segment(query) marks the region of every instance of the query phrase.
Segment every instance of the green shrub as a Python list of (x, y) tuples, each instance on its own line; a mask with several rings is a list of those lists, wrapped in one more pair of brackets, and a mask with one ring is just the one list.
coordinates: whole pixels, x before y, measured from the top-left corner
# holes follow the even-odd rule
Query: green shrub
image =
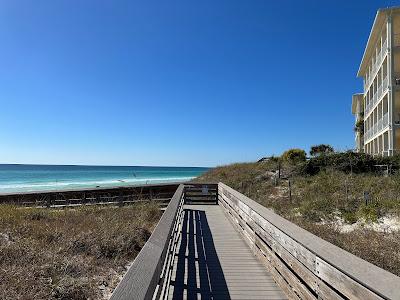
[(321, 145), (316, 145), (311, 147), (310, 151), (310, 155), (312, 156), (316, 156), (324, 154), (326, 154), (334, 152), (334, 150), (332, 146), (325, 144), (319, 144)]
[(310, 175), (314, 175), (323, 170), (334, 170), (341, 171), (347, 173), (361, 173), (372, 172), (377, 168), (373, 167), (378, 164), (383, 164), (383, 161), (381, 159), (377, 159), (369, 155), (362, 153), (357, 153), (349, 151), (348, 152), (332, 153), (313, 157), (306, 162), (303, 167), (303, 173)]
[(290, 149), (286, 151), (282, 154), (282, 158), (283, 160), (291, 163), (295, 163), (302, 162), (306, 161), (306, 153), (304, 150), (295, 148), (294, 149)]
[(364, 219), (368, 222), (377, 222), (377, 221), (380, 216), (380, 209), (379, 205), (375, 204), (371, 204), (367, 205), (362, 205), (359, 209), (358, 214), (359, 218), (363, 218)]
[(346, 223), (353, 224), (357, 222), (358, 218), (356, 213), (352, 211), (343, 210), (341, 214), (342, 217)]
[(389, 166), (391, 173), (396, 173), (400, 168), (400, 155), (396, 155), (389, 157), (376, 156), (376, 157), (363, 153), (359, 153), (348, 151), (344, 152), (327, 153), (323, 155), (316, 155), (312, 157), (306, 162), (302, 164), (300, 172), (307, 175), (314, 175), (325, 170), (334, 170), (346, 173), (354, 173), (356, 174), (369, 173), (381, 171), (378, 165)]
[(359, 134), (364, 135), (364, 121), (365, 120), (362, 119), (358, 120), (356, 124), (354, 129), (355, 131), (361, 133)]

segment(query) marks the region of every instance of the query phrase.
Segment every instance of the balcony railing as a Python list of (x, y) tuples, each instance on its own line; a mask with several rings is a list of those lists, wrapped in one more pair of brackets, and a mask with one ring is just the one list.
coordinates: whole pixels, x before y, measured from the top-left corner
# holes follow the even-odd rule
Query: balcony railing
[(379, 133), (388, 126), (389, 122), (388, 117), (388, 113), (385, 113), (382, 118), (378, 120), (378, 122), (373, 125), (369, 130), (366, 130), (365, 135), (365, 140), (368, 140), (374, 136)]
[(388, 113), (385, 113), (383, 117), (383, 127), (385, 127), (389, 124)]
[(370, 103), (367, 104), (365, 110), (365, 114), (368, 114), (374, 106), (380, 99), (386, 90), (388, 88), (389, 84), (388, 76), (387, 75), (380, 86), (379, 86), (377, 91), (373, 96), (370, 102)]
[[(369, 73), (373, 76), (366, 77), (365, 81), (364, 90), (367, 91), (369, 87), (376, 75), (376, 73), (379, 69), (383, 60), (385, 58), (388, 47), (388, 42), (386, 39), (382, 46), (382, 48), (379, 53), (374, 64), (372, 66), (371, 73)], [(400, 41), (400, 35), (399, 37), (399, 43)]]

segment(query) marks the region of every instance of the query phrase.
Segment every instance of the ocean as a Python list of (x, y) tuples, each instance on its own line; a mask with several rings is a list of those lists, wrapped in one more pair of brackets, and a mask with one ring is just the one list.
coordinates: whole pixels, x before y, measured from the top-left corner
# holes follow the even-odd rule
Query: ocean
[(209, 168), (193, 167), (155, 167), (133, 166), (87, 166), (65, 165), (22, 165), (0, 164), (0, 193), (7, 193), (78, 189), (85, 188), (108, 187), (162, 183), (187, 181), (196, 177), (207, 171)]

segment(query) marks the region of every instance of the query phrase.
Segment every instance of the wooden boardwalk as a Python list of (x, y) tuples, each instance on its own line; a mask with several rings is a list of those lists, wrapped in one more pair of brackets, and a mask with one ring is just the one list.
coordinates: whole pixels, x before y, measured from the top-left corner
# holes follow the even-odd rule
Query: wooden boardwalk
[(287, 299), (266, 269), (254, 255), (241, 236), (226, 217), (220, 205), (185, 205), (181, 236), (177, 247), (169, 292), (169, 299)]
[(400, 278), (325, 241), (276, 214), (267, 208), (222, 183), (198, 184), (190, 183), (179, 185), (154, 231), (113, 293), (110, 300), (198, 299), (276, 299), (313, 300), (323, 299), (346, 300), (383, 300), (400, 299)]

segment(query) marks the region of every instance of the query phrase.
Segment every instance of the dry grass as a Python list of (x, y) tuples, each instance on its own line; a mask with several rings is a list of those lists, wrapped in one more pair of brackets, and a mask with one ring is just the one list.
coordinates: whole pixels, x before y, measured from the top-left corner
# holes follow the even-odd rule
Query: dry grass
[[(380, 217), (389, 215), (400, 216), (400, 174), (385, 177), (370, 173), (356, 174), (348, 174), (338, 171), (325, 171), (313, 176), (307, 176), (295, 171), (295, 167), (287, 165), (283, 167), (282, 173), (290, 176), (292, 185), (292, 200), (289, 199), (288, 180), (281, 180), (276, 187), (275, 182), (271, 179), (270, 172), (277, 169), (276, 160), (258, 163), (235, 164), (216, 168), (204, 174), (194, 181), (201, 182), (216, 182), (221, 181), (267, 207), (272, 208), (275, 212), (324, 239), (372, 263), (400, 276), (400, 232), (385, 233), (362, 229), (347, 233), (342, 233), (334, 226), (326, 224), (339, 217), (349, 224), (362, 220), (369, 222), (377, 222)], [(364, 197), (365, 190), (369, 193), (370, 202), (366, 205)]]
[(123, 207), (85, 207), (59, 210), (23, 208), (18, 208), (10, 206), (0, 206), (0, 299), (102, 299), (111, 288), (116, 286), (121, 276), (126, 270), (126, 265), (133, 260), (145, 243), (159, 219), (161, 215), (158, 205), (153, 203), (146, 203)]
[(360, 229), (347, 233), (342, 233), (338, 231), (333, 226), (312, 223), (299, 218), (290, 220), (303, 228), (339, 247), (380, 267), (396, 275), (400, 276), (400, 232), (386, 233), (372, 231), (370, 230)]

